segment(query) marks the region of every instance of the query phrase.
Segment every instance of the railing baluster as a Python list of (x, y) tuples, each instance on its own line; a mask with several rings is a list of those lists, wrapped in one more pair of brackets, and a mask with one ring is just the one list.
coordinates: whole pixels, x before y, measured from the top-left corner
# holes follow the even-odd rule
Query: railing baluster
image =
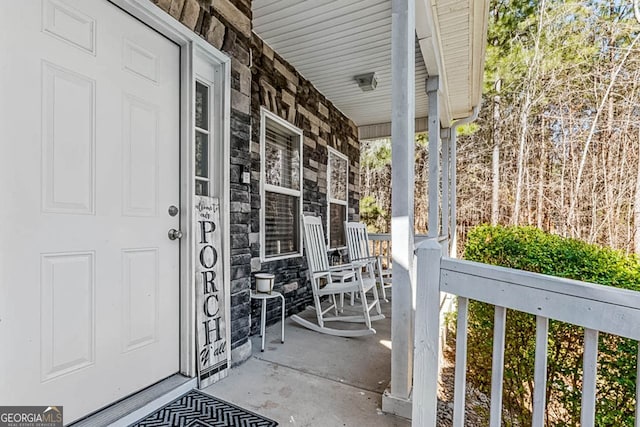
[(548, 318), (541, 316), (536, 316), (536, 336), (535, 359), (534, 389), (533, 398), (533, 412), (532, 427), (543, 427), (544, 425), (546, 398), (547, 366), (548, 338), (548, 334), (549, 322)]
[(635, 419), (635, 427), (640, 427), (640, 341), (638, 344), (637, 363), (636, 361), (637, 366), (636, 389), (636, 396)]
[(454, 395), (453, 422), (453, 427), (464, 427), (465, 413), (466, 372), (467, 360), (467, 340), (468, 318), (468, 298), (458, 297), (458, 309), (456, 329), (456, 341), (455, 372)]
[(596, 330), (585, 328), (584, 335), (583, 375), (583, 383), (581, 409), (581, 427), (593, 427), (595, 422), (596, 383), (597, 371), (598, 339), (598, 331)]
[(389, 263), (390, 257), (390, 251), (389, 249), (390, 243), (389, 241), (385, 241), (381, 249), (381, 253), (383, 253), (386, 260), (387, 266), (389, 266), (390, 262)]
[(493, 346), (492, 370), (491, 389), (490, 426), (491, 427), (501, 427), (502, 406), (503, 376), (505, 339), (506, 307), (495, 306)]

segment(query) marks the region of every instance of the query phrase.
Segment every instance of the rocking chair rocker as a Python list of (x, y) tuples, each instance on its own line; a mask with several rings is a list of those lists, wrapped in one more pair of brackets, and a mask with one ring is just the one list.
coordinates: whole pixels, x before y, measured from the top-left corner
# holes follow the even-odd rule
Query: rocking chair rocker
[[(381, 311), (374, 272), (375, 264), (366, 260), (330, 267), (321, 219), (317, 217), (303, 216), (302, 220), (304, 231), (304, 243), (313, 294), (314, 306), (309, 308), (316, 310), (317, 324), (296, 315), (291, 316), (292, 320), (304, 327), (319, 332), (337, 336), (352, 337), (369, 335), (377, 333), (371, 326), (371, 322), (385, 318)], [(353, 292), (357, 293), (362, 307), (362, 315), (342, 315), (342, 306), (338, 305), (337, 298)], [(334, 321), (363, 323), (365, 327), (358, 329), (336, 329), (325, 326), (325, 322), (336, 322)], [(324, 296), (328, 298), (328, 306), (324, 300), (326, 308), (322, 306)], [(367, 297), (368, 292), (372, 292), (372, 299), (369, 303)], [(370, 311), (375, 308), (377, 314), (372, 315)]]

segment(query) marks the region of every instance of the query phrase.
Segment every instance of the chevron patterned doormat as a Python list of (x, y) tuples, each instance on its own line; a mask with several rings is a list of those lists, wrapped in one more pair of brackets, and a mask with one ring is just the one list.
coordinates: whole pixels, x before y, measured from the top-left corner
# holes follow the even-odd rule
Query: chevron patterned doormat
[(130, 427), (178, 426), (183, 427), (276, 427), (278, 423), (219, 399), (212, 397), (197, 390), (191, 390), (147, 417), (131, 425)]

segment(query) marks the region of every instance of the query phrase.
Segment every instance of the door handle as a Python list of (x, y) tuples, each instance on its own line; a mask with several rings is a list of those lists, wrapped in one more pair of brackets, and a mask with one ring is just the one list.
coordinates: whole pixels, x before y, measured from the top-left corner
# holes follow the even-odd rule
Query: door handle
[(171, 240), (181, 239), (183, 237), (183, 233), (179, 230), (174, 229), (170, 229), (168, 232), (168, 238)]

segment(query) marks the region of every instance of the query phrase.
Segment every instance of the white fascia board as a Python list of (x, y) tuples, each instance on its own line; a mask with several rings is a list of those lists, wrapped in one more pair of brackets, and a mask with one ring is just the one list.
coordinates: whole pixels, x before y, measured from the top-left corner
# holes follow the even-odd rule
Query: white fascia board
[(446, 75), (445, 65), (443, 59), (443, 49), (440, 36), (440, 28), (437, 19), (437, 14), (432, 0), (415, 0), (416, 4), (416, 19), (415, 17), (416, 31), (421, 52), (429, 76), (439, 76), (440, 108), (441, 113), (440, 122), (443, 127), (449, 127), (453, 119), (451, 111)]
[(471, 95), (472, 105), (477, 105), (481, 102), (483, 87), (483, 82), (488, 30), (489, 4), (488, 0), (472, 1), (471, 17), (470, 18), (471, 29), (470, 33), (471, 41), (470, 45), (472, 49), (471, 56), (471, 72), (473, 73), (471, 83)]

